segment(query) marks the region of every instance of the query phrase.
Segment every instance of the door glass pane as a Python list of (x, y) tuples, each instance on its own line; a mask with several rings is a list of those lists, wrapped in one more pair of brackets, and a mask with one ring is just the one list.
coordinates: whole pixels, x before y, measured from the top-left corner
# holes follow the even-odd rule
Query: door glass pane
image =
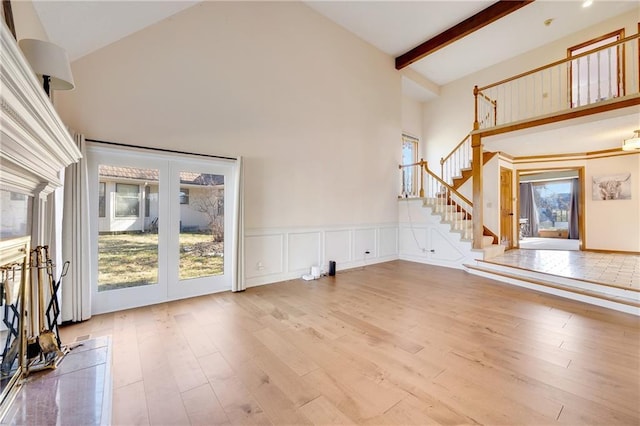
[(180, 175), (180, 190), (179, 194), (180, 222), (180, 234), (179, 239), (180, 253), (179, 276), (180, 280), (224, 274), (224, 176), (215, 174), (199, 173), (183, 171)]
[(99, 165), (99, 183), (104, 185), (104, 196), (99, 207), (98, 222), (99, 231), (98, 244), (98, 291), (103, 291), (158, 283), (158, 203), (159, 171), (155, 169), (147, 169), (106, 165)]

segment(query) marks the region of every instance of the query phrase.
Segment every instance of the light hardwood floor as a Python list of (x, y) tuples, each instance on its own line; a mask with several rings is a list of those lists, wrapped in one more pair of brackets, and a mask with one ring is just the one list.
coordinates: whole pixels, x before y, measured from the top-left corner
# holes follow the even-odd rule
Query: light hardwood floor
[(60, 329), (65, 343), (88, 336), (113, 335), (114, 421), (115, 425), (152, 424), (370, 424), (427, 424), (640, 425), (640, 318), (519, 288), (455, 270), (395, 260), (309, 282), (297, 280), (249, 289), (242, 293), (224, 293), (108, 314)]

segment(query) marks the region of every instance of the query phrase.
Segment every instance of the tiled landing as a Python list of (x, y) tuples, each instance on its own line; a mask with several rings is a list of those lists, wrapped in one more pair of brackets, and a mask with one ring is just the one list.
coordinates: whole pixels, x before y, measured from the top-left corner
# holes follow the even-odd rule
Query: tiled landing
[(476, 260), (475, 264), (465, 265), (467, 272), (520, 286), (633, 314), (640, 315), (640, 255), (578, 251), (546, 250), (510, 250), (499, 256), (488, 260)]
[(509, 250), (502, 255), (491, 259), (490, 262), (513, 267), (524, 269), (611, 286), (640, 291), (640, 255), (633, 255), (614, 253), (606, 253), (583, 251), (535, 250)]
[(56, 369), (33, 373), (25, 379), (21, 388), (2, 423), (20, 425), (108, 425), (111, 421), (111, 397), (112, 393), (111, 372), (111, 346), (110, 337), (101, 337), (81, 342), (63, 358)]

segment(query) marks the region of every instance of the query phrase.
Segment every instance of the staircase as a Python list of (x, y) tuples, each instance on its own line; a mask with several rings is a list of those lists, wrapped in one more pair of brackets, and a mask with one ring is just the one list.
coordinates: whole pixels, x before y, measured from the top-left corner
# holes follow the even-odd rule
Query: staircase
[[(430, 209), (431, 215), (439, 216), (438, 223), (448, 226), (448, 233), (457, 234), (457, 241), (467, 242), (469, 247), (463, 250), (470, 252), (474, 252), (470, 244), (473, 238), (473, 207), (472, 202), (428, 168), (427, 163), (422, 160), (414, 164), (400, 166), (403, 171), (403, 177), (412, 176), (419, 184), (419, 190), (413, 185), (414, 191), (408, 194), (406, 182), (402, 198), (422, 199), (422, 207)], [(498, 245), (498, 237), (485, 228), (485, 234), (482, 238), (481, 247), (482, 254), (474, 253), (468, 253), (465, 257), (488, 259), (504, 253), (504, 246)], [(427, 245), (431, 246), (435, 244), (432, 240)], [(406, 168), (413, 168), (409, 173)], [(432, 252), (436, 249), (431, 248)]]
[[(443, 202), (442, 197), (423, 198), (423, 207), (431, 208), (432, 215), (440, 215), (440, 223), (450, 225), (450, 232), (459, 234), (461, 240), (471, 242), (473, 238), (473, 220), (471, 214), (466, 210), (448, 197), (447, 201)], [(498, 240), (496, 235), (491, 234), (489, 230), (485, 228), (485, 233), (488, 235), (483, 235), (481, 245), (483, 254), (481, 258), (487, 260), (500, 255), (504, 253), (504, 246), (497, 244)]]
[[(466, 182), (471, 178), (473, 173), (470, 163), (468, 166), (459, 170), (459, 175), (452, 176), (452, 186), (454, 189), (458, 189)], [(487, 163), (499, 153), (496, 152), (483, 152), (483, 160), (482, 164), (484, 165)]]

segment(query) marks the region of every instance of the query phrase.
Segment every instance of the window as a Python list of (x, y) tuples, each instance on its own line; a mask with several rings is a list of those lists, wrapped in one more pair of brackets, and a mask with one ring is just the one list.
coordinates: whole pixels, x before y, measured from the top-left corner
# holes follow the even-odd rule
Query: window
[(116, 183), (115, 210), (115, 217), (138, 217), (140, 205), (139, 201), (139, 185)]
[[(402, 136), (402, 165), (418, 163), (418, 139), (408, 135), (404, 134)], [(402, 193), (408, 195), (417, 195), (418, 177), (417, 171), (415, 167), (404, 167), (402, 179), (403, 184)]]
[(106, 183), (104, 182), (99, 182), (99, 201), (98, 209), (99, 217), (105, 217), (106, 215), (106, 199), (105, 195), (106, 189)]
[(538, 182), (533, 184), (533, 190), (534, 200), (538, 215), (539, 229), (543, 230), (548, 229), (567, 229), (569, 220), (569, 211), (572, 194), (572, 180), (558, 180), (560, 181)]
[[(571, 98), (571, 107), (577, 107), (620, 96), (624, 94), (623, 81), (623, 68), (620, 63), (624, 57), (623, 45), (616, 45), (578, 58), (570, 62)], [(598, 38), (567, 49), (569, 57), (580, 55), (624, 38), (624, 30), (621, 29)]]
[(185, 188), (180, 188), (179, 198), (180, 200), (180, 204), (189, 204), (189, 189)]

